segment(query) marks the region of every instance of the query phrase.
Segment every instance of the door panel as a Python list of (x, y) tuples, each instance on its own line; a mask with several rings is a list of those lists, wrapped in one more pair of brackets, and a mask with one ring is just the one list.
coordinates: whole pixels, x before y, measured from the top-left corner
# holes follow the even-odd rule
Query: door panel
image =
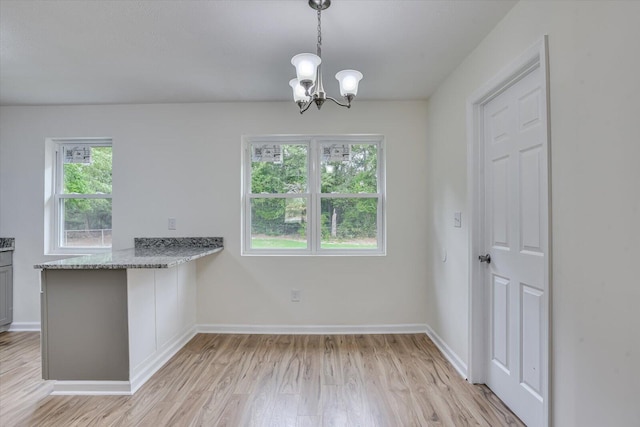
[(509, 343), (509, 328), (508, 317), (506, 314), (509, 310), (509, 280), (498, 276), (494, 276), (492, 290), (493, 313), (492, 324), (492, 361), (507, 373), (509, 372), (509, 355), (508, 351)]
[(519, 175), (520, 183), (520, 247), (521, 251), (527, 251), (542, 254), (541, 243), (542, 238), (540, 202), (541, 196), (540, 180), (541, 168), (541, 148), (538, 146), (520, 153), (520, 171)]
[(508, 175), (509, 157), (492, 160), (493, 192), (493, 210), (494, 214), (493, 218), (492, 229), (493, 238), (492, 246), (497, 246), (508, 247), (509, 243), (508, 198), (508, 188), (507, 181)]
[(491, 132), (492, 137), (490, 140), (493, 145), (498, 144), (502, 142), (508, 138), (509, 132), (508, 128), (509, 122), (509, 117), (511, 112), (508, 105), (501, 105), (502, 108), (492, 113), (490, 122)]
[(540, 87), (536, 87), (531, 91), (520, 96), (518, 100), (518, 128), (522, 131), (529, 127), (536, 125), (540, 125), (541, 114), (542, 108)]
[(545, 316), (545, 265), (548, 225), (546, 139), (546, 119), (542, 116), (543, 97), (541, 71), (538, 67), (487, 103), (484, 108), (485, 172), (485, 226), (486, 246), (491, 256), (491, 263), (487, 265), (485, 283), (489, 284), (487, 306), (489, 310), (489, 355), (487, 367), (487, 385), (528, 425), (533, 426), (541, 424), (543, 408), (541, 395), (544, 385), (542, 354), (544, 349), (543, 316)]
[(541, 330), (541, 322), (542, 292), (525, 284), (521, 284), (521, 358), (521, 382), (528, 387), (539, 397), (541, 393), (542, 379), (542, 372), (540, 346), (539, 344), (542, 337)]

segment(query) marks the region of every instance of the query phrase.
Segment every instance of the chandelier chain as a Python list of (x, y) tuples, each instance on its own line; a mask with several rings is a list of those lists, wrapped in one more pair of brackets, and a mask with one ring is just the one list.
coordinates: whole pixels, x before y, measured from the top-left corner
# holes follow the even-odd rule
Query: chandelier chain
[(322, 35), (321, 32), (321, 9), (317, 9), (317, 18), (318, 22), (317, 29), (318, 34), (317, 39), (317, 54), (320, 58), (321, 56)]

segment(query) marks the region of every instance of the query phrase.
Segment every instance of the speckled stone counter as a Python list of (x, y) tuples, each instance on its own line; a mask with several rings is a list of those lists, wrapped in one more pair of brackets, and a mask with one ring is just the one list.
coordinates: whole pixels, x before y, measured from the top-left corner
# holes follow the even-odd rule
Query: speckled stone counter
[(0, 252), (7, 251), (13, 251), (15, 248), (15, 239), (13, 238), (0, 238)]
[(223, 250), (223, 237), (206, 237), (204, 238), (134, 238), (134, 248), (104, 253), (71, 258), (37, 264), (33, 268), (40, 269), (79, 269), (83, 270), (96, 269), (122, 269), (145, 268), (168, 268), (219, 252)]

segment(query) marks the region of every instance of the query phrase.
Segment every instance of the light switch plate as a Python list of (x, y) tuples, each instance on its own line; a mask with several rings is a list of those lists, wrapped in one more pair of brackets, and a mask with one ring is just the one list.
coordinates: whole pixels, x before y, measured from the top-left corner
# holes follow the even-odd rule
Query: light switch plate
[(457, 211), (458, 212), (454, 212), (454, 227), (459, 228), (461, 228), (461, 212)]

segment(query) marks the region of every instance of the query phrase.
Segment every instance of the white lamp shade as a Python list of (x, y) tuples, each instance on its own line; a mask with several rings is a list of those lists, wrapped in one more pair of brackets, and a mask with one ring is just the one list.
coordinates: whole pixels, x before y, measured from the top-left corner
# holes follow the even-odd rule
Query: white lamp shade
[(297, 78), (299, 82), (314, 82), (316, 78), (317, 69), (321, 62), (321, 58), (315, 54), (307, 53), (302, 53), (297, 55), (292, 58), (291, 63), (295, 66), (296, 70)]
[(342, 70), (336, 74), (335, 78), (339, 81), (340, 89), (340, 94), (343, 96), (347, 96), (349, 95), (356, 96), (357, 94), (359, 82), (363, 77), (362, 73), (358, 71), (354, 70)]
[(295, 102), (299, 102), (301, 101), (303, 102), (308, 100), (308, 98), (305, 92), (305, 89), (300, 85), (299, 80), (295, 78), (290, 80), (289, 84), (293, 90), (293, 94), (294, 100)]

